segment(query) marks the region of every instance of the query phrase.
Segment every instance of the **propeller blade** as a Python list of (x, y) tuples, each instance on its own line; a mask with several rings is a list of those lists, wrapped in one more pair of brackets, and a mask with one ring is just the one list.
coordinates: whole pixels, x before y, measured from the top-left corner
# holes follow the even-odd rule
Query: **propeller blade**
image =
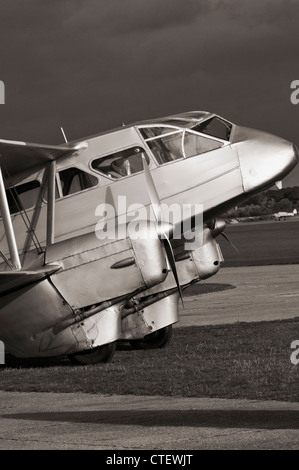
[(224, 220), (220, 219), (214, 219), (214, 222), (212, 228), (211, 227), (212, 236), (215, 238), (219, 235), (225, 230), (226, 226), (226, 224)]
[(173, 250), (169, 239), (166, 234), (163, 234), (163, 241), (168, 260), (174, 276), (176, 282), (180, 297), (183, 307), (184, 309), (184, 305), (182, 292), (178, 277)]
[(142, 153), (143, 166), (145, 174), (146, 184), (149, 197), (157, 223), (158, 227), (157, 227), (160, 232), (160, 239), (164, 246), (167, 258), (168, 263), (173, 273), (179, 293), (182, 303), (184, 309), (184, 305), (181, 287), (179, 281), (176, 267), (174, 254), (172, 248), (169, 238), (165, 232), (161, 233), (161, 226), (163, 222), (163, 217), (161, 205), (159, 197), (149, 168), (146, 159)]
[(142, 153), (143, 166), (145, 174), (146, 184), (149, 197), (153, 210), (156, 220), (158, 223), (162, 222), (162, 212), (160, 200), (157, 191), (150, 171), (145, 157)]
[(231, 241), (227, 236), (227, 235), (222, 232), (221, 234), (234, 249), (239, 255), (240, 253), (238, 249)]

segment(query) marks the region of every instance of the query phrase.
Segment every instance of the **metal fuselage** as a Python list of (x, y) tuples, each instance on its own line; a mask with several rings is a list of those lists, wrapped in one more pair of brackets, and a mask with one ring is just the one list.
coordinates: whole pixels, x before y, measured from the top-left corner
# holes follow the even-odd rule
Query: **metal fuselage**
[[(202, 204), (205, 219), (218, 214), (254, 192), (269, 187), (288, 173), (298, 161), (292, 144), (275, 136), (259, 131), (233, 125), (229, 141), (217, 139), (207, 134), (203, 138), (220, 144), (218, 148), (186, 158), (177, 159), (158, 165), (154, 155), (140, 132), (141, 124), (131, 125), (103, 134), (85, 139), (86, 149), (71, 157), (61, 158), (57, 163), (57, 173), (72, 167), (94, 175), (98, 181), (93, 187), (56, 199), (55, 218), (55, 242), (63, 240), (94, 231), (99, 218), (96, 214), (97, 206), (103, 202), (116, 204), (117, 216), (127, 221), (136, 215), (135, 211), (128, 214), (128, 210), (134, 203), (149, 207), (149, 198), (146, 191), (143, 170), (124, 177), (117, 178), (93, 169), (92, 163), (95, 159), (102, 158), (128, 148), (143, 147), (150, 159), (150, 167), (161, 202), (167, 205), (176, 204)], [(19, 253), (23, 251), (26, 235), (23, 219), (20, 214), (13, 214), (13, 222)], [(36, 232), (42, 246), (46, 245), (46, 201), (40, 212)], [(24, 183), (36, 179), (42, 182), (44, 168), (32, 175), (19, 175), (15, 181)], [(9, 253), (3, 246), (5, 242), (4, 230), (2, 225), (1, 230), (2, 251)], [(126, 204), (118, 205), (118, 198), (126, 196)], [(150, 121), (149, 126), (158, 126), (163, 120)], [(26, 213), (31, 220), (34, 208), (29, 208)]]
[[(146, 269), (155, 271), (155, 259), (163, 269), (165, 261), (156, 242), (133, 246), (130, 239), (99, 241), (96, 235), (97, 226), (103, 215), (99, 207), (104, 203), (113, 208), (114, 212), (110, 219), (115, 227), (122, 226), (136, 217), (136, 204), (145, 208), (149, 219), (151, 215), (150, 197), (145, 187), (144, 172), (138, 161), (135, 170), (117, 174), (113, 168), (113, 162), (121, 162), (146, 155), (153, 180), (162, 205), (169, 207), (175, 204), (182, 209), (173, 216), (172, 224), (179, 224), (184, 216), (184, 205), (191, 205), (194, 209), (193, 216), (202, 214), (204, 223), (237, 204), (252, 194), (268, 188), (288, 174), (297, 163), (297, 150), (293, 144), (270, 134), (234, 125), (213, 114), (201, 112), (193, 112), (156, 120), (138, 123), (85, 139), (86, 146), (71, 157), (60, 158), (57, 162), (57, 197), (55, 207), (55, 242), (46, 248), (47, 205), (46, 195), (39, 209), (32, 207), (27, 209), (27, 216), (45, 253), (38, 257), (28, 237), (21, 214), (15, 212), (12, 217), (18, 249), (23, 261), (23, 269), (35, 263), (61, 263), (62, 271), (43, 281), (7, 294), (0, 299), (0, 336), (14, 355), (25, 356), (63, 354), (107, 343), (121, 337), (120, 329), (130, 329), (125, 320), (120, 328), (120, 316), (125, 301), (137, 293), (162, 291), (173, 286), (167, 283), (166, 274), (160, 278), (153, 274), (150, 282), (144, 281)], [(109, 300), (124, 297), (109, 308), (110, 320), (99, 311), (85, 321), (83, 332), (75, 311)], [(11, 182), (16, 186), (37, 180), (43, 182), (45, 167), (33, 173), (20, 175)], [(64, 191), (62, 175), (71, 169), (79, 170), (79, 178), (70, 192)], [(1, 250), (8, 256), (4, 228), (0, 224)], [(173, 317), (173, 296), (170, 300), (162, 300), (164, 312), (168, 304)], [(82, 181), (88, 174), (92, 180), (90, 187), (82, 186)], [(164, 323), (155, 318), (159, 328), (171, 322), (166, 318)], [(124, 269), (110, 269), (122, 262), (127, 264)], [(129, 265), (133, 249), (136, 263)], [(214, 123), (211, 133), (205, 123)], [(185, 286), (193, 278), (186, 274)], [(199, 257), (196, 264), (204, 264), (205, 260)], [(61, 323), (61, 328), (56, 329), (53, 337), (53, 328)], [(92, 333), (86, 341), (86, 330)], [(152, 305), (148, 311), (155, 316)], [(213, 276), (219, 267), (208, 274)], [(207, 245), (213, 242), (207, 238)], [(122, 337), (131, 337), (125, 333)], [(181, 280), (184, 275), (182, 267)], [(67, 322), (70, 317), (70, 328)]]

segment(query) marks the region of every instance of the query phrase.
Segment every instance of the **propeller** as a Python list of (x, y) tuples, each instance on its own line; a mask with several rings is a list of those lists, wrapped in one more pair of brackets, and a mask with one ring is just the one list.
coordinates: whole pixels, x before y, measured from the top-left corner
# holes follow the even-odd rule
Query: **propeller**
[(222, 233), (221, 234), (233, 248), (239, 255), (240, 253), (238, 249), (231, 241), (227, 236), (226, 234)]
[(215, 238), (219, 235), (223, 236), (225, 239), (233, 248), (238, 254), (240, 253), (238, 249), (232, 242), (224, 232), (226, 225), (225, 221), (220, 219), (213, 219), (207, 224), (211, 231), (213, 237)]
[(157, 224), (157, 231), (160, 239), (164, 246), (168, 263), (173, 273), (174, 278), (178, 289), (181, 301), (184, 309), (184, 305), (182, 292), (178, 277), (173, 250), (169, 239), (167, 234), (165, 230), (166, 226), (163, 223), (163, 215), (160, 200), (149, 168), (146, 159), (142, 153), (142, 158), (147, 190), (153, 211)]

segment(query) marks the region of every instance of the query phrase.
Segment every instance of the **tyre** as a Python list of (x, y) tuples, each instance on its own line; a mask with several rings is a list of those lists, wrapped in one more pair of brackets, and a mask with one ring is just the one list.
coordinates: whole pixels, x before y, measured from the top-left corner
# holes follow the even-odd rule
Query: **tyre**
[(72, 364), (79, 365), (85, 365), (101, 363), (107, 363), (111, 361), (114, 355), (116, 348), (116, 342), (103, 345), (90, 350), (86, 350), (81, 352), (70, 355), (68, 357)]
[(168, 326), (160, 329), (146, 336), (140, 340), (135, 340), (129, 341), (133, 348), (140, 349), (162, 349), (168, 345), (172, 337), (172, 325)]

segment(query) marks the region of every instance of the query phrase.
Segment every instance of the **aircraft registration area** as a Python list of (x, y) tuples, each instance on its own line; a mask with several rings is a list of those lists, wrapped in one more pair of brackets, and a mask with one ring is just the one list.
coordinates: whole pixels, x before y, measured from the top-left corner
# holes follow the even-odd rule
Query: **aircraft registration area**
[(179, 321), (178, 306), (184, 287), (217, 274), (223, 259), (216, 237), (224, 234), (225, 224), (219, 217), (223, 212), (256, 193), (270, 187), (288, 174), (298, 162), (298, 150), (293, 144), (270, 134), (236, 125), (212, 113), (194, 111), (124, 126), (108, 132), (55, 146), (0, 140), (0, 208), (1, 212), (0, 317), (0, 338), (9, 354), (19, 358), (67, 356), (75, 363), (88, 364), (112, 360), (117, 341), (126, 340), (143, 347), (164, 347), (171, 337), (172, 325)]

